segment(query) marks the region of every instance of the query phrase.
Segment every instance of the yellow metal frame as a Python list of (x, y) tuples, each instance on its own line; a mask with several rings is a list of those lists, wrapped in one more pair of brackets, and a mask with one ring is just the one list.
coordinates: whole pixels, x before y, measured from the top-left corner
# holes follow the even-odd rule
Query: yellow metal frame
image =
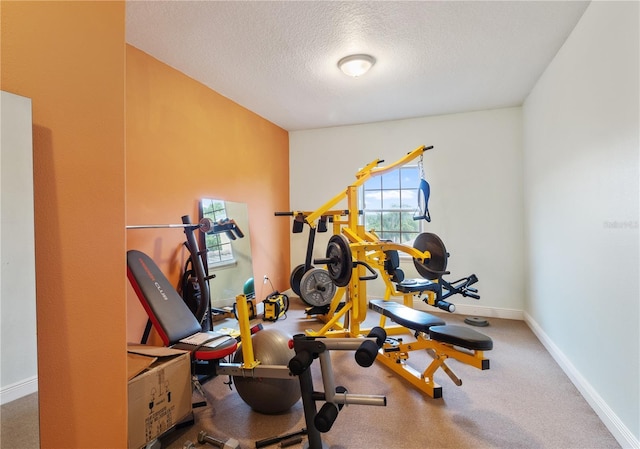
[[(429, 339), (424, 333), (417, 333), (415, 341), (405, 342), (400, 341), (396, 344), (387, 341), (380, 350), (376, 360), (383, 364), (409, 382), (415, 387), (434, 398), (442, 398), (442, 387), (434, 379), (434, 374), (438, 369), (442, 369), (458, 387), (462, 382), (445, 362), (450, 358), (479, 369), (488, 369), (489, 365), (483, 351), (467, 351), (458, 349), (452, 345)], [(407, 363), (410, 351), (426, 350), (433, 357), (433, 361), (421, 373)]]
[[(393, 296), (403, 296), (405, 305), (412, 307), (412, 295), (398, 292), (384, 269), (384, 263), (386, 259), (385, 251), (394, 250), (400, 251), (421, 262), (427, 261), (431, 256), (428, 251), (421, 251), (415, 248), (391, 242), (381, 241), (373, 230), (366, 230), (359, 222), (359, 206), (358, 190), (369, 179), (389, 172), (408, 163), (421, 156), (428, 148), (422, 145), (391, 164), (381, 167), (377, 166), (383, 161), (377, 159), (371, 162), (356, 173), (356, 181), (313, 212), (295, 211), (293, 216), (304, 216), (308, 225), (315, 229), (318, 221), (323, 217), (331, 216), (333, 220), (333, 234), (341, 234), (347, 238), (352, 255), (352, 260), (364, 262), (381, 275), (386, 286), (385, 301)], [(351, 278), (348, 286), (338, 289), (331, 302), (328, 313), (318, 317), (326, 323), (319, 331), (308, 330), (307, 334), (312, 336), (357, 337), (366, 332), (359, 327), (366, 318), (367, 310), (367, 285), (361, 278), (367, 275), (366, 268), (360, 264), (354, 264)], [(348, 210), (335, 210), (336, 205), (346, 198)], [(387, 328), (387, 332), (396, 333), (405, 332), (402, 328)], [(345, 297), (343, 306), (338, 308)]]
[[(377, 167), (383, 161), (375, 160), (356, 173), (356, 181), (315, 211), (311, 212), (297, 211), (294, 215), (303, 216), (310, 227), (315, 228), (322, 217), (332, 216), (333, 220), (333, 235), (341, 234), (347, 238), (352, 255), (352, 260), (364, 262), (380, 275), (385, 284), (384, 300), (389, 300), (393, 297), (402, 297), (404, 306), (413, 308), (414, 293), (399, 292), (384, 268), (387, 251), (394, 250), (399, 251), (421, 262), (427, 261), (431, 256), (429, 252), (404, 245), (380, 240), (374, 230), (366, 230), (359, 224), (358, 189), (371, 177), (381, 175), (404, 165), (422, 155), (428, 148), (420, 146), (389, 166)], [(441, 397), (441, 386), (434, 381), (434, 373), (441, 368), (457, 385), (462, 383), (445, 362), (451, 358), (480, 369), (488, 369), (488, 360), (484, 358), (483, 351), (468, 351), (430, 339), (425, 334), (418, 332), (414, 342), (393, 344), (387, 342), (379, 352), (377, 360), (419, 389), (432, 397)], [(331, 302), (327, 314), (316, 316), (325, 323), (322, 329), (305, 331), (309, 336), (342, 337), (357, 337), (368, 334), (370, 330), (361, 328), (368, 310), (366, 284), (361, 278), (367, 275), (366, 268), (361, 264), (353, 264), (352, 275), (347, 286), (338, 288)], [(435, 358), (422, 372), (416, 370), (407, 363), (410, 351), (425, 350)], [(415, 332), (400, 325), (387, 325), (385, 316), (381, 314), (380, 325), (389, 335), (412, 334)], [(427, 303), (433, 305), (436, 299), (436, 292), (424, 291)], [(334, 210), (335, 206), (345, 198), (349, 210)]]
[(251, 329), (249, 315), (249, 310), (245, 295), (236, 295), (236, 312), (239, 325), (241, 342), (241, 349), (243, 357), (242, 366), (243, 369), (252, 369), (261, 363), (255, 359), (254, 354), (251, 335)]
[(236, 295), (236, 313), (240, 331), (240, 348), (243, 358), (242, 363), (233, 363), (219, 362), (215, 373), (225, 375), (258, 378), (262, 377), (269, 378), (292, 379), (293, 377), (286, 365), (266, 365), (255, 359), (250, 323), (248, 302), (245, 295)]

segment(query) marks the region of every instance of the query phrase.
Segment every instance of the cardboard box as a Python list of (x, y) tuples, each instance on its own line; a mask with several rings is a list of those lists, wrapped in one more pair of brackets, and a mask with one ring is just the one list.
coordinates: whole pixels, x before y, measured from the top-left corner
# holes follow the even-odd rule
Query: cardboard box
[(188, 352), (164, 347), (155, 347), (143, 345), (128, 345), (128, 443), (129, 449), (139, 449), (164, 433), (189, 416), (192, 410), (192, 398), (190, 356)]

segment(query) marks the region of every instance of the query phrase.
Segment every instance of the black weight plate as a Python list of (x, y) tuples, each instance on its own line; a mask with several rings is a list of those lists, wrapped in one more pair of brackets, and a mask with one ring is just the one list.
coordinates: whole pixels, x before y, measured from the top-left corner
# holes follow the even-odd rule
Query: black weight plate
[(422, 263), (414, 258), (414, 265), (419, 274), (424, 278), (431, 280), (438, 280), (446, 270), (448, 254), (443, 242), (436, 234), (430, 233), (420, 233), (414, 243), (414, 248), (423, 252), (427, 251), (431, 254), (431, 258)]
[(302, 277), (305, 273), (305, 264), (301, 264), (296, 266), (292, 272), (290, 276), (290, 284), (291, 288), (297, 296), (301, 297), (300, 286), (301, 281)]
[(484, 327), (489, 326), (489, 322), (486, 319), (478, 317), (468, 317), (464, 319), (464, 323), (474, 326), (480, 327)]
[(327, 270), (329, 274), (333, 281), (334, 280), (339, 277), (342, 269), (342, 260), (343, 254), (340, 248), (336, 242), (332, 242), (330, 241), (327, 246), (326, 257), (329, 261), (327, 264)]
[(338, 287), (343, 287), (349, 284), (351, 278), (353, 267), (352, 255), (348, 240), (343, 235), (333, 235), (330, 239), (327, 248), (326, 257), (332, 261), (327, 266), (327, 270), (331, 278)]

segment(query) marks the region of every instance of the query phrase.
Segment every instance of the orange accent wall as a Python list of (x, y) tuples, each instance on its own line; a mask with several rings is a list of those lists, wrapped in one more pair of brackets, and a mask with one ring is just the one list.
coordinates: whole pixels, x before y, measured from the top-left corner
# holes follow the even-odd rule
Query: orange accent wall
[(127, 445), (126, 365), (125, 202), (125, 103), (124, 81), (125, 61), (124, 2), (3, 2), (1, 6), (1, 89), (30, 98), (33, 106), (36, 269), (40, 434), (41, 448), (121, 448)]
[[(274, 212), (289, 209), (289, 181), (288, 132), (134, 47), (127, 45), (126, 56), (126, 201), (126, 224), (180, 224), (182, 215), (190, 215), (192, 222), (197, 222), (199, 199), (206, 197), (248, 203), (254, 274), (257, 280), (267, 273), (276, 288), (282, 291), (289, 288), (289, 270), (290, 219), (274, 217)], [(127, 248), (140, 250), (150, 255), (176, 287), (187, 255), (183, 246), (185, 235), (180, 229), (127, 230)], [(128, 337), (130, 341), (139, 341), (146, 322), (146, 316), (133, 290), (128, 288)], [(238, 293), (242, 293), (242, 285), (238, 285)]]
[(198, 198), (209, 196), (248, 203), (255, 275), (268, 274), (278, 290), (288, 289), (290, 221), (272, 216), (275, 210), (288, 210), (288, 133), (262, 118), (125, 43), (125, 2), (0, 2), (0, 88), (32, 99), (33, 121), (40, 432), (41, 448), (111, 448), (127, 446), (125, 341), (138, 341), (146, 318), (126, 280), (125, 251), (133, 247), (148, 252), (176, 284), (183, 260), (180, 252), (184, 234), (176, 230), (125, 231), (125, 224), (178, 222), (185, 213), (197, 219)]

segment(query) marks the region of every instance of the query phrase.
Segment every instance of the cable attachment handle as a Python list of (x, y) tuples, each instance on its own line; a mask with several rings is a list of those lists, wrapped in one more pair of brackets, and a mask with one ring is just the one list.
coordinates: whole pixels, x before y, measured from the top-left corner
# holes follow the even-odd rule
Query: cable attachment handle
[(418, 188), (418, 208), (414, 215), (413, 220), (419, 220), (423, 219), (430, 223), (431, 219), (430, 214), (428, 208), (428, 204), (430, 193), (430, 188), (429, 183), (425, 180), (423, 161), (423, 154), (421, 154), (419, 158), (418, 164), (418, 168), (420, 175), (420, 182)]

